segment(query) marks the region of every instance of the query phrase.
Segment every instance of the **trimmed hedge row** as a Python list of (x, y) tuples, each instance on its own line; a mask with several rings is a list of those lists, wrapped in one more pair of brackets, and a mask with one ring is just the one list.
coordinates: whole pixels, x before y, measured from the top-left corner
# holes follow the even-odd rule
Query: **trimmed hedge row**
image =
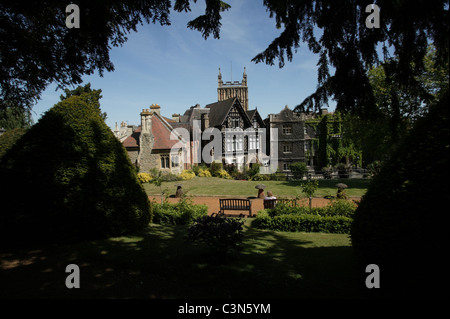
[(278, 215), (270, 218), (268, 211), (262, 211), (258, 213), (253, 225), (258, 228), (263, 229), (267, 229), (279, 231), (300, 232), (300, 231), (307, 232), (319, 232), (328, 233), (349, 234), (353, 220), (354, 219), (344, 216), (323, 216), (311, 214), (292, 214)]
[(208, 207), (205, 205), (195, 205), (182, 200), (178, 203), (170, 204), (172, 203), (167, 203), (159, 204), (155, 202), (151, 204), (153, 212), (153, 222), (158, 224), (167, 225), (183, 225), (190, 224), (194, 220), (198, 218), (203, 216), (207, 216)]

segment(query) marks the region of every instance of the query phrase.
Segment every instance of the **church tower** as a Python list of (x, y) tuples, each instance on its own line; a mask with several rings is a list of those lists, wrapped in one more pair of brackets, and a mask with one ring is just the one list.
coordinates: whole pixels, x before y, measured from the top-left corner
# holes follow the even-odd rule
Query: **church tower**
[(222, 76), (219, 67), (218, 84), (218, 101), (222, 101), (228, 99), (232, 97), (237, 97), (245, 110), (246, 112), (248, 109), (248, 93), (247, 78), (246, 69), (244, 66), (244, 70), (242, 82), (236, 81), (232, 82), (228, 81), (224, 83), (222, 80)]

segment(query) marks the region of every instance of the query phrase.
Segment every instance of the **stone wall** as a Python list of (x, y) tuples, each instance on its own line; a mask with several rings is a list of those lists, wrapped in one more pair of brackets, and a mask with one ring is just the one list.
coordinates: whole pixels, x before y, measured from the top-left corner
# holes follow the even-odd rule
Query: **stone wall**
[(159, 156), (156, 156), (151, 152), (153, 148), (154, 142), (154, 138), (151, 134), (145, 133), (141, 133), (140, 138), (140, 151), (138, 156), (139, 172), (149, 173), (150, 169), (154, 167), (159, 168)]

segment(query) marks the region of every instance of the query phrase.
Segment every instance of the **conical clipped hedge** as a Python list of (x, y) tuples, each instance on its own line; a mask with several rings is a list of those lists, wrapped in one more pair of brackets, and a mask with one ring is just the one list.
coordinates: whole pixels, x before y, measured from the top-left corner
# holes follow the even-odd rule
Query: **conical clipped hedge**
[(3, 245), (16, 242), (35, 242), (39, 241), (58, 242), (69, 240), (100, 238), (108, 236), (114, 236), (141, 229), (148, 224), (151, 219), (150, 206), (147, 195), (138, 181), (135, 170), (130, 162), (126, 151), (103, 121), (98, 102), (92, 102), (92, 95), (83, 94), (71, 96), (55, 105), (0, 159), (0, 191), (1, 197), (0, 228)]
[(433, 106), (427, 116), (418, 121), (404, 142), (383, 167), (378, 175), (374, 178), (355, 213), (351, 234), (351, 239), (355, 251), (364, 265), (377, 264), (380, 269), (380, 293), (385, 293), (390, 297), (413, 297), (417, 298), (439, 296), (440, 287), (444, 288), (448, 279), (443, 266), (447, 257), (449, 233), (448, 208), (450, 203), (449, 156), (450, 131), (448, 91), (437, 105)]

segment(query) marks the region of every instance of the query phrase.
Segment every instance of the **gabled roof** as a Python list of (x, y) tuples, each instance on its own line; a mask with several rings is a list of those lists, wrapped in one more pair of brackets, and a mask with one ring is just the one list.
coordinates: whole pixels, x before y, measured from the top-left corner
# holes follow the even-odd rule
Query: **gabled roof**
[(132, 134), (125, 139), (122, 143), (125, 148), (129, 148), (138, 147), (139, 145), (139, 139), (141, 131), (141, 129), (139, 126)]
[(259, 124), (263, 126), (264, 127), (266, 126), (265, 123), (261, 117), (257, 109), (253, 109), (255, 110), (247, 110), (247, 115), (251, 122), (252, 120), (253, 122), (253, 118), (256, 118), (258, 120)]
[[(190, 128), (193, 124), (193, 120), (201, 120), (201, 116), (205, 113), (209, 113), (210, 110), (205, 108), (201, 108), (199, 107), (201, 106), (198, 105), (190, 107), (187, 111), (186, 109), (185, 113), (180, 117), (180, 123), (188, 124)], [(181, 125), (177, 124), (176, 124), (178, 128)]]
[(153, 149), (171, 149), (179, 141), (170, 139), (171, 132), (173, 129), (170, 124), (165, 121), (156, 114), (154, 114), (152, 118), (152, 131), (154, 138), (154, 142)]
[(232, 107), (236, 104), (239, 109), (240, 107), (242, 117), (246, 120), (248, 125), (251, 125), (251, 122), (239, 101), (235, 96), (231, 98), (204, 106), (210, 109), (209, 116), (209, 126), (212, 127), (223, 125), (224, 122)]
[(252, 120), (254, 116), (257, 112), (256, 108), (255, 110), (247, 110), (246, 113), (247, 111), (247, 116), (248, 116), (250, 120)]
[[(175, 144), (179, 142), (178, 140), (171, 140), (170, 138), (171, 132), (173, 129), (171, 125), (161, 116), (156, 113), (154, 113), (152, 117), (152, 133), (154, 138), (154, 142), (153, 149), (171, 149)], [(139, 147), (139, 142), (141, 131), (141, 127), (138, 127), (132, 134), (123, 141), (123, 146), (127, 148)]]

